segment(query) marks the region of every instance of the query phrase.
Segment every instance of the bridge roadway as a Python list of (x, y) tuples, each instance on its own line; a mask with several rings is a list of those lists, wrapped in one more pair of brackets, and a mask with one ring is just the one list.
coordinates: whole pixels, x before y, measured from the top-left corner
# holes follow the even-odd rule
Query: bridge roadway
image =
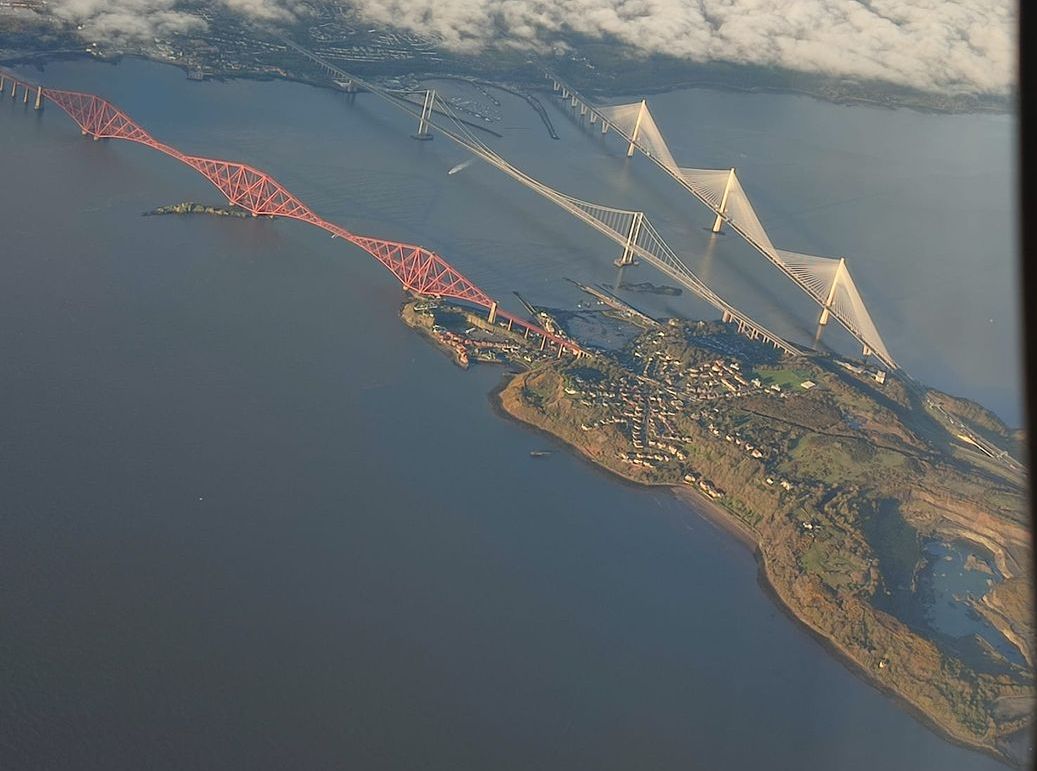
[[(426, 118), (427, 123), (472, 153), (563, 208), (595, 229), (623, 246), (630, 253), (636, 253), (669, 277), (687, 287), (722, 312), (722, 320), (736, 323), (739, 331), (754, 339), (763, 339), (792, 355), (810, 355), (811, 351), (805, 351), (761, 326), (719, 297), (703, 282), (656, 236), (664, 251), (661, 255), (628, 239), (617, 238), (617, 232), (580, 207), (592, 207), (615, 214), (639, 216), (650, 231), (652, 226), (643, 218), (643, 214), (589, 204), (560, 193), (523, 173), (473, 137), (463, 138)], [(326, 70), (351, 82), (361, 84), (365, 89), (421, 121), (422, 115), (384, 90), (333, 65), (293, 41), (283, 39), (287, 45), (314, 61)], [(1007, 453), (958, 423), (959, 427), (977, 447), (1015, 472), (1021, 473), (1022, 465)], [(712, 206), (652, 154), (638, 145), (646, 155), (706, 204)], [(725, 217), (729, 225), (769, 260), (775, 262), (756, 240)], [(849, 321), (838, 316), (833, 308), (828, 308), (851, 334), (867, 347), (867, 342)], [(602, 120), (608, 120), (567, 85), (571, 96)], [(774, 263), (802, 288), (803, 282), (779, 263)], [(908, 384), (924, 394), (925, 389), (904, 372)], [(894, 369), (899, 369), (893, 360), (883, 360)], [(635, 141), (624, 134), (624, 138)]]
[[(458, 130), (466, 133), (466, 137), (433, 122), (431, 118), (381, 87), (341, 69), (291, 40), (282, 38), (285, 44), (316, 63), (328, 72), (379, 97), (423, 123), (432, 127), (473, 154), (558, 206), (622, 247), (627, 254), (635, 254), (707, 302), (722, 314), (723, 320), (735, 323), (739, 331), (752, 339), (760, 339), (791, 355), (802, 356), (809, 353), (763, 326), (722, 298), (691, 271), (653, 229), (642, 213), (602, 206), (565, 195), (526, 174), (505, 160), (458, 124)], [(638, 242), (638, 236), (630, 237), (633, 231), (609, 225), (619, 217), (635, 218), (644, 223), (637, 228), (643, 230), (645, 242)], [(442, 102), (445, 111), (449, 111), (449, 106)]]
[(527, 336), (531, 333), (540, 337), (542, 350), (549, 343), (557, 348), (559, 357), (564, 350), (579, 357), (588, 353), (572, 340), (551, 333), (499, 308), (497, 302), (434, 252), (420, 246), (357, 235), (319, 216), (268, 174), (245, 164), (188, 155), (171, 146), (157, 140), (111, 103), (95, 95), (51, 89), (25, 82), (0, 70), (0, 97), (5, 97), (7, 88), (13, 101), (22, 89), (23, 101), (27, 106), (32, 96), (35, 109), (41, 109), (45, 100), (57, 105), (79, 126), (83, 134), (97, 139), (108, 138), (121, 139), (141, 144), (163, 153), (193, 168), (207, 178), (229, 201), (256, 216), (286, 217), (313, 225), (366, 251), (389, 269), (407, 290), (420, 295), (458, 300), (488, 309), (490, 322), (497, 322), (510, 329), (517, 325)]
[(889, 367), (897, 369), (897, 364), (891, 357), (875, 347), (874, 342), (867, 339), (857, 324), (837, 307), (815, 292), (808, 282), (783, 262), (755, 236), (707, 198), (681, 175), (680, 170), (667, 164), (664, 159), (644, 144), (636, 133), (632, 134), (607, 116), (574, 88), (551, 71), (545, 71), (546, 78), (551, 81), (564, 99), (569, 99), (572, 108), (580, 107), (580, 115), (590, 114), (592, 125), (597, 119), (601, 122), (603, 134), (610, 127), (633, 147), (638, 150), (694, 197), (707, 207), (784, 275), (803, 290), (824, 312), (836, 318), (848, 333), (864, 346), (864, 350), (873, 353)]
[[(540, 336), (542, 350), (549, 344), (555, 346), (559, 357), (565, 351), (581, 357), (589, 354), (571, 340), (556, 335), (499, 308), (497, 303), (435, 253), (419, 246), (358, 235), (320, 217), (266, 173), (244, 164), (188, 155), (155, 139), (109, 102), (95, 95), (50, 89), (28, 83), (0, 70), (0, 98), (6, 97), (8, 87), (11, 100), (16, 100), (21, 87), (26, 106), (32, 97), (35, 109), (41, 109), (45, 100), (53, 102), (77, 124), (84, 135), (90, 134), (94, 139), (113, 138), (136, 142), (157, 150), (195, 169), (216, 186), (229, 202), (248, 211), (254, 216), (288, 217), (312, 224), (363, 249), (388, 268), (407, 290), (416, 294), (460, 300), (489, 310), (490, 320), (512, 329), (517, 326), (526, 333)], [(961, 429), (980, 449), (1018, 473), (1025, 473), (1019, 462), (940, 410), (953, 424)], [(724, 320), (737, 322), (739, 330), (753, 337), (760, 336), (758, 329), (722, 301), (713, 303), (724, 313)], [(677, 280), (688, 285), (686, 275), (665, 265), (658, 265), (654, 253), (641, 255)], [(776, 337), (768, 340), (789, 353), (803, 355), (802, 351)], [(496, 155), (455, 138), (478, 156), (494, 160)], [(546, 195), (564, 196), (533, 181)], [(908, 377), (908, 382), (924, 396), (924, 388)], [(514, 168), (505, 163), (505, 171)]]

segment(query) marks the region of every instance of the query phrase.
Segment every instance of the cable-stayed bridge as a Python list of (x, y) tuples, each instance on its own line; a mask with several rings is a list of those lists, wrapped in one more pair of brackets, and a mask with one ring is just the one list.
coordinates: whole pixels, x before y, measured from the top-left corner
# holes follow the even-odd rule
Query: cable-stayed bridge
[[(564, 194), (527, 174), (506, 160), (470, 132), (448, 103), (439, 98), (434, 90), (427, 90), (421, 108), (376, 85), (340, 68), (285, 37), (283, 42), (319, 65), (324, 71), (339, 78), (352, 89), (359, 87), (380, 97), (418, 120), (417, 138), (428, 138), (430, 127), (435, 129), (476, 156), (563, 209), (621, 247), (623, 251), (617, 265), (631, 265), (635, 257), (639, 257), (685, 287), (720, 312), (724, 321), (735, 323), (739, 331), (752, 339), (763, 340), (789, 354), (802, 355), (804, 351), (762, 325), (721, 297), (696, 275), (664, 240), (643, 212), (606, 206)], [(435, 121), (435, 114), (446, 114), (454, 125), (450, 129)]]
[[(45, 100), (62, 109), (85, 134), (97, 139), (123, 139), (155, 149), (195, 169), (213, 184), (229, 201), (255, 216), (284, 217), (312, 224), (366, 251), (391, 271), (405, 288), (418, 294), (455, 299), (488, 309), (490, 321), (540, 337), (543, 349), (582, 356), (588, 353), (577, 344), (499, 309), (497, 302), (431, 250), (415, 245), (358, 235), (320, 217), (267, 173), (242, 163), (189, 155), (156, 139), (116, 106), (96, 95), (46, 88), (20, 79), (0, 70), (0, 97), (42, 109)], [(694, 274), (668, 246), (642, 212), (604, 206), (565, 195), (521, 172), (472, 136), (461, 136), (465, 129), (460, 124), (458, 133), (436, 126), (438, 130), (477, 156), (533, 189), (624, 248), (620, 263), (629, 265), (635, 255), (640, 256), (720, 310), (725, 322), (734, 322), (743, 334), (767, 341), (792, 355), (805, 353), (730, 306)], [(787, 269), (812, 289), (812, 297), (828, 292), (822, 311), (822, 322), (848, 306), (863, 315), (867, 312), (848, 279), (844, 260), (829, 260), (776, 249)], [(717, 220), (735, 225), (738, 208), (723, 205), (732, 188), (733, 170), (696, 170), (713, 178), (687, 177), (701, 186), (703, 199), (718, 201)], [(1018, 470), (1018, 462), (960, 422), (955, 422), (965, 439), (992, 457)], [(418, 126), (428, 130), (435, 96), (427, 94), (420, 113), (375, 86), (367, 89), (421, 120)], [(587, 109), (595, 120), (624, 120), (624, 113)], [(639, 129), (627, 141), (653, 158), (673, 159), (668, 150), (654, 154), (635, 142)], [(904, 382), (922, 398), (928, 391), (908, 376)], [(641, 125), (655, 125), (648, 113), (638, 106)], [(728, 175), (722, 193), (718, 181)], [(336, 73), (364, 83), (339, 69)], [(451, 114), (451, 105), (439, 102)], [(895, 368), (891, 358), (882, 360)]]
[(716, 214), (711, 231), (718, 234), (725, 222), (821, 307), (819, 324), (822, 328), (832, 316), (861, 344), (865, 355), (872, 353), (894, 370), (897, 366), (885, 345), (850, 275), (844, 258), (829, 258), (779, 249), (774, 246), (754, 210), (737, 176), (735, 169), (702, 169), (679, 166), (649, 110), (646, 100), (628, 104), (596, 106), (555, 75), (546, 73), (555, 90), (594, 125), (600, 122), (602, 135), (612, 129), (628, 143), (627, 157), (632, 157), (638, 150)]

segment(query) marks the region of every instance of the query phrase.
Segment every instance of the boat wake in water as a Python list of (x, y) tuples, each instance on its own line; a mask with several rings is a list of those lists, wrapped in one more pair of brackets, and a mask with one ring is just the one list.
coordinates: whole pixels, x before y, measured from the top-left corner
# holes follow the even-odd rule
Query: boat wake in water
[(467, 160), (460, 163), (453, 167), (448, 171), (448, 175), (453, 175), (461, 171), (466, 168), (474, 162), (477, 158), (471, 158)]

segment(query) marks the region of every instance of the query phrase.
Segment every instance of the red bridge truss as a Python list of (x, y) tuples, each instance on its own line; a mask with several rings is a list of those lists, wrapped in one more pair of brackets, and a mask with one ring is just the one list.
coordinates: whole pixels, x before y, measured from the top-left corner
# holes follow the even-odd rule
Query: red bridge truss
[(535, 333), (558, 348), (559, 356), (563, 350), (578, 354), (585, 353), (576, 344), (497, 308), (497, 302), (434, 252), (420, 246), (357, 235), (320, 217), (270, 175), (247, 164), (187, 155), (157, 140), (109, 101), (95, 95), (33, 86), (0, 72), (0, 97), (9, 89), (12, 100), (21, 88), (25, 104), (32, 97), (38, 110), (46, 99), (59, 107), (79, 126), (83, 134), (98, 139), (121, 139), (142, 144), (168, 155), (193, 168), (209, 180), (229, 202), (257, 216), (284, 217), (312, 224), (366, 251), (392, 272), (406, 290), (420, 295), (458, 300), (488, 309), (492, 321), (499, 317), (529, 333)]

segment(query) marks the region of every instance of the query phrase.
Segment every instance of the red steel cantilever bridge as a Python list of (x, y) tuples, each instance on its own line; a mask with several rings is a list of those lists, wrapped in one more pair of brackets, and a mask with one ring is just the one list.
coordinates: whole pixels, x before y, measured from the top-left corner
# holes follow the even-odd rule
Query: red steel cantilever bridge
[(132, 141), (159, 151), (193, 168), (209, 180), (229, 202), (257, 216), (284, 217), (309, 223), (357, 246), (371, 255), (392, 272), (405, 289), (418, 295), (459, 300), (488, 310), (490, 322), (506, 322), (509, 329), (516, 325), (527, 334), (540, 335), (543, 347), (550, 343), (561, 353), (565, 351), (579, 355), (586, 353), (571, 340), (553, 334), (499, 308), (497, 302), (434, 252), (421, 246), (358, 235), (320, 217), (270, 175), (251, 166), (241, 163), (188, 155), (156, 139), (110, 102), (96, 95), (52, 89), (30, 84), (0, 72), (0, 97), (6, 96), (8, 87), (11, 99), (16, 99), (20, 88), (26, 105), (32, 97), (36, 109), (40, 109), (46, 99), (62, 109), (80, 128), (83, 134), (97, 139), (108, 138)]

